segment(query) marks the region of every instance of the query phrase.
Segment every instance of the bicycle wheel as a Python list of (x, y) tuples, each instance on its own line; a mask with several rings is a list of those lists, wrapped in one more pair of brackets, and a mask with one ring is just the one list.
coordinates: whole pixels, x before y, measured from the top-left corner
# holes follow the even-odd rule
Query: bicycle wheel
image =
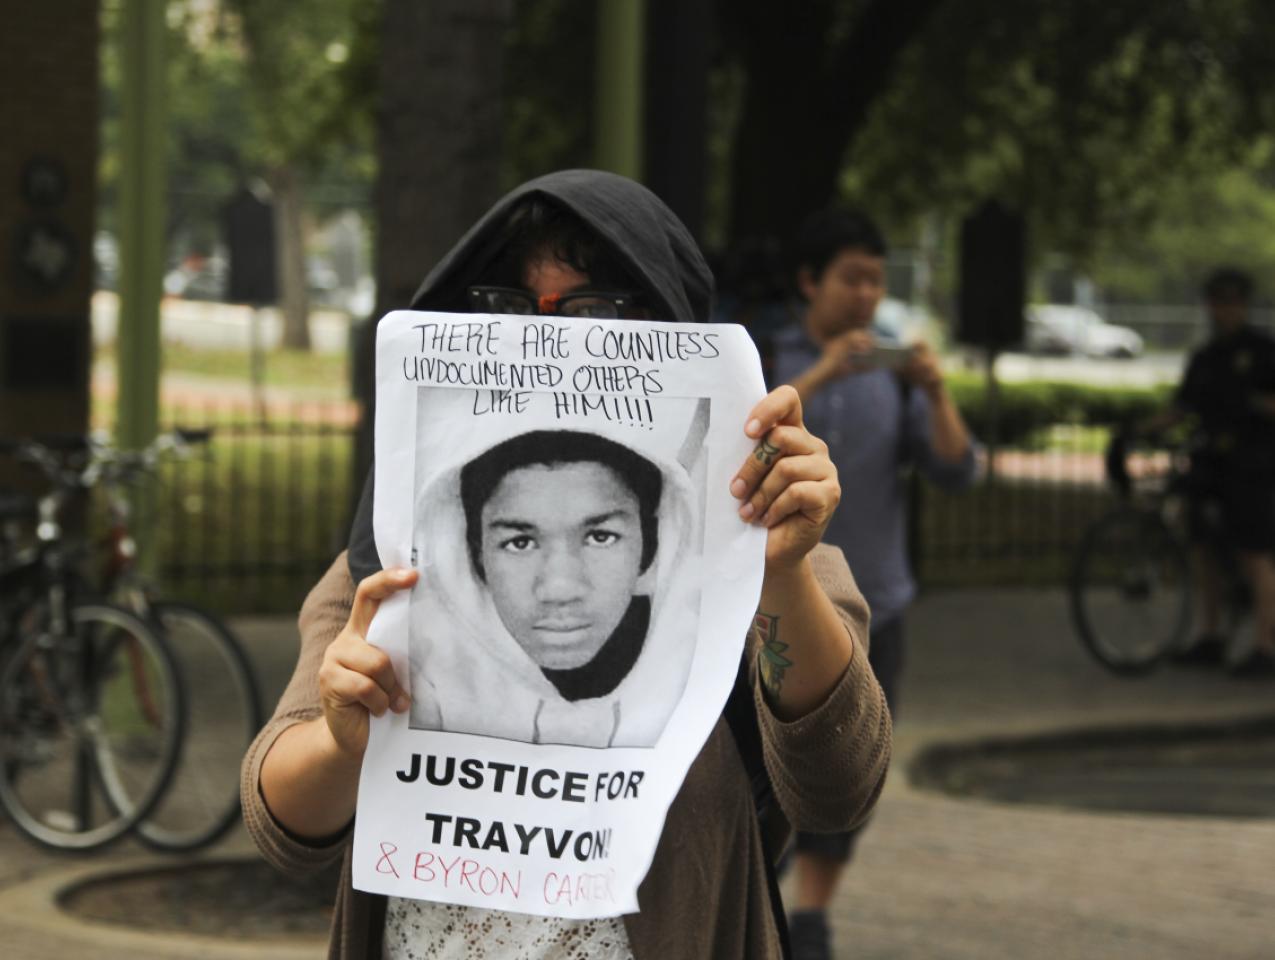
[(260, 699), (252, 670), (239, 642), (218, 618), (191, 605), (161, 602), (152, 606), (153, 619), (162, 631), (183, 678), (186, 695), (186, 728), (183, 747), (172, 779), (159, 803), (135, 828), (136, 835), (147, 845), (166, 851), (190, 851), (209, 845), (221, 837), (239, 817), (239, 771), (244, 752), (262, 725)]
[(1188, 554), (1157, 513), (1124, 508), (1102, 517), (1091, 526), (1083, 538), (1073, 568), (1070, 589), (1072, 618), (1085, 646), (1104, 666), (1120, 674), (1144, 673), (1183, 644), (1191, 619), (1192, 591)]
[(36, 841), (57, 849), (88, 850), (107, 844), (132, 828), (158, 801), (172, 774), (182, 736), (182, 699), (180, 681), (170, 654), (155, 633), (129, 611), (104, 604), (84, 604), (71, 608), (68, 629), (59, 635), (43, 628), (27, 633), (0, 670), (0, 751), (0, 802), (18, 827)]

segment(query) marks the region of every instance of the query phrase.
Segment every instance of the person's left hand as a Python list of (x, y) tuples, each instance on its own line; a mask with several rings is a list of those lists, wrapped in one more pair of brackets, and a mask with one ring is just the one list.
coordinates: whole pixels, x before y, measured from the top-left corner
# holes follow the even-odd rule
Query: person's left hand
[(911, 347), (911, 355), (900, 371), (900, 376), (908, 382), (932, 394), (938, 391), (943, 385), (943, 374), (939, 358), (933, 349), (925, 341), (918, 341)]
[(841, 496), (837, 470), (828, 455), (827, 445), (804, 428), (800, 397), (793, 387), (784, 385), (769, 393), (749, 414), (744, 433), (759, 443), (731, 482), (731, 493), (742, 502), (738, 513), (745, 520), (768, 528), (766, 555), (767, 570), (796, 567), (819, 542)]

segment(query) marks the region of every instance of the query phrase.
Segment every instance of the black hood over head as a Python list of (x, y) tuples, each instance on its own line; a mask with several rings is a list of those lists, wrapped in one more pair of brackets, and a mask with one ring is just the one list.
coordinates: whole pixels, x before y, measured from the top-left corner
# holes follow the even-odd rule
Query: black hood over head
[(466, 292), (504, 247), (503, 229), (517, 205), (532, 197), (544, 197), (575, 214), (598, 234), (626, 271), (639, 281), (652, 307), (652, 319), (682, 322), (708, 322), (712, 307), (713, 281), (711, 273), (690, 232), (655, 194), (636, 182), (616, 174), (591, 170), (568, 170), (549, 174), (520, 185), (495, 204), (430, 272), (410, 302), (411, 310), (455, 310)]
[[(473, 226), (427, 275), (408, 306), (415, 310), (454, 311), (462, 309), (467, 288), (480, 280), (505, 247), (504, 229), (512, 214), (524, 200), (539, 196), (563, 206), (594, 230), (628, 273), (640, 283), (653, 319), (681, 322), (709, 322), (714, 290), (712, 274), (692, 235), (670, 209), (649, 189), (627, 178), (607, 172), (591, 170), (566, 170), (539, 177), (518, 187), (501, 199)], [(372, 497), (375, 470), (369, 470), (352, 528), (349, 543), (349, 568), (355, 583), (381, 569), (372, 531)]]

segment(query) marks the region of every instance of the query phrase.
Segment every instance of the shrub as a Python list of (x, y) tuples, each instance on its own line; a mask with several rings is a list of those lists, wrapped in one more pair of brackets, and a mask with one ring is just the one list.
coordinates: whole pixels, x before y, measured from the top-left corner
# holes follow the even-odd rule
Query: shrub
[[(1042, 381), (997, 383), (997, 438), (1000, 445), (1021, 445), (1042, 428), (1058, 424), (1093, 426), (1109, 426), (1146, 417), (1168, 406), (1172, 392), (1172, 386), (1147, 387), (1118, 387)], [(972, 431), (981, 438), (990, 437), (990, 415), (986, 379), (977, 375), (955, 373), (948, 376), (947, 383), (953, 398)]]

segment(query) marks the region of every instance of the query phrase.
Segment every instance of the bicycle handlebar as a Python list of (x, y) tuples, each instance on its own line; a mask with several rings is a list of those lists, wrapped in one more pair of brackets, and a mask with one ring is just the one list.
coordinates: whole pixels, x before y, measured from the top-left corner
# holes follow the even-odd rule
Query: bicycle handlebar
[[(1135, 487), (1143, 487), (1143, 481), (1154, 479), (1154, 483), (1145, 485), (1148, 490), (1159, 492), (1178, 489), (1180, 480), (1186, 471), (1189, 458), (1200, 448), (1201, 438), (1197, 430), (1183, 437), (1164, 429), (1137, 429), (1124, 423), (1113, 429), (1104, 453), (1104, 467), (1107, 480), (1120, 499), (1128, 499), (1133, 496)], [(1142, 455), (1131, 465), (1135, 452)], [(1147, 455), (1153, 455), (1154, 459), (1148, 462)]]
[(173, 433), (180, 437), (183, 442), (188, 445), (195, 445), (210, 442), (213, 432), (212, 428), (201, 428), (197, 429), (187, 428), (174, 428)]
[(1129, 433), (1124, 429), (1112, 432), (1104, 457), (1104, 465), (1107, 478), (1120, 497), (1127, 498), (1132, 491), (1132, 482), (1127, 465), (1128, 448), (1130, 437)]
[[(63, 489), (90, 488), (100, 483), (125, 483), (140, 474), (152, 472), (166, 455), (185, 456), (192, 446), (209, 442), (212, 436), (212, 429), (176, 428), (156, 436), (146, 447), (139, 450), (123, 450), (114, 446), (103, 435), (52, 435), (26, 439), (0, 438), (0, 452), (39, 467), (55, 485)], [(76, 464), (73, 454), (86, 454), (83, 464)]]

